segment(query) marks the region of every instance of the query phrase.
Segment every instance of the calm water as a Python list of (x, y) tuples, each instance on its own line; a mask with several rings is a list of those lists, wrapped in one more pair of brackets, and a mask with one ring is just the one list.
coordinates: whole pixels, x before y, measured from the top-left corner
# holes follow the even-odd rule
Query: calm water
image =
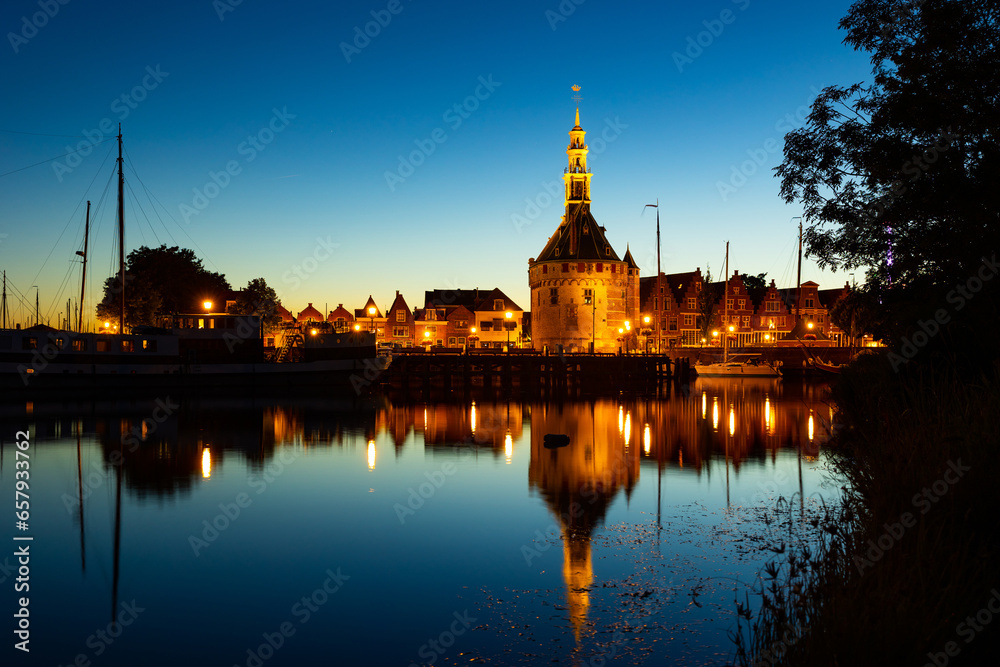
[[(394, 404), (388, 401), (188, 399), (22, 404), (3, 408), (0, 498), (11, 504), (15, 494), (15, 431), (30, 429), (30, 528), (21, 533), (8, 511), (0, 575), (5, 624), (4, 665), (260, 665), (563, 664), (722, 664), (733, 653), (726, 632), (735, 628), (734, 606), (766, 559), (774, 525), (761, 520), (779, 495), (796, 498), (789, 512), (794, 521), (833, 493), (821, 448), (832, 415), (823, 385), (703, 379), (668, 398), (529, 403), (494, 401)], [(30, 595), (30, 655), (12, 649), (16, 598)], [(17, 545), (30, 544), (30, 592), (14, 594)], [(546, 433), (567, 434), (571, 444), (551, 450), (542, 445)], [(33, 542), (14, 542), (13, 536), (31, 535)]]

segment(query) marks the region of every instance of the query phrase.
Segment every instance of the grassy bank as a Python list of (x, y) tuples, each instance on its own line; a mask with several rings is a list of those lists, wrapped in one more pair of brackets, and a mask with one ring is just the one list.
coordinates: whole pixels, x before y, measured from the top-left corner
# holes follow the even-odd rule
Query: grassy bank
[(997, 515), (1000, 492), (1000, 380), (994, 367), (973, 382), (963, 381), (948, 373), (905, 367), (896, 374), (884, 359), (867, 357), (854, 364), (834, 389), (840, 417), (830, 446), (835, 468), (845, 481), (844, 503), (820, 522), (825, 538), (821, 544), (777, 545), (775, 561), (762, 575), (762, 609), (753, 616), (743, 611), (738, 664), (837, 665), (973, 665), (993, 663), (1000, 626), (1000, 605), (1000, 529)]

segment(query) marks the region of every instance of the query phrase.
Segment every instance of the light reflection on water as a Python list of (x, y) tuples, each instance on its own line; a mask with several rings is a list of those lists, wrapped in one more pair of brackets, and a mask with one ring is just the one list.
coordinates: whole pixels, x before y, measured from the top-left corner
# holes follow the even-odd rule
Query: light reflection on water
[[(12, 433), (29, 425), (32, 433), (32, 583), (33, 661), (68, 665), (81, 654), (98, 664), (174, 665), (198, 654), (198, 664), (251, 665), (270, 652), (263, 665), (323, 662), (370, 664), (452, 664), (478, 660), (493, 664), (532, 664), (557, 658), (579, 663), (600, 656), (625, 664), (679, 660), (695, 664), (721, 664), (730, 650), (725, 631), (733, 627), (733, 591), (752, 578), (764, 560), (767, 529), (755, 508), (797, 493), (800, 520), (806, 518), (806, 497), (822, 489), (820, 448), (833, 413), (822, 386), (755, 380), (703, 379), (662, 399), (636, 397), (524, 404), (493, 399), (434, 404), (323, 400), (183, 400), (169, 412), (170, 399), (20, 406), (3, 412), (0, 496), (14, 495)], [(112, 643), (92, 639), (132, 602), (143, 610)], [(567, 447), (546, 447), (545, 434), (568, 435)]]

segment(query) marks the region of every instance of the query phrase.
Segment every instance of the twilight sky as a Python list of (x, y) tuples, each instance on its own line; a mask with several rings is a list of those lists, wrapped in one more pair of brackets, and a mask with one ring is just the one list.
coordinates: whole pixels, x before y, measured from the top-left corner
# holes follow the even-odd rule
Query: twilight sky
[[(644, 275), (655, 274), (655, 216), (642, 206), (660, 199), (664, 272), (706, 269), (721, 274), (725, 240), (731, 241), (730, 268), (775, 279), (779, 287), (793, 287), (797, 207), (781, 203), (772, 169), (780, 162), (784, 133), (800, 125), (819, 88), (870, 79), (868, 56), (845, 48), (837, 25), (850, 1), (726, 0), (699, 3), (580, 0), (487, 3), (386, 0), (337, 2), (238, 0), (162, 1), (7, 0), (0, 11), (3, 102), (0, 106), (0, 267), (34, 306), (34, 285), (40, 286), (42, 315), (55, 323), (68, 298), (78, 299), (86, 199), (93, 202), (88, 312), (116, 263), (114, 137), (121, 121), (126, 153), (126, 249), (163, 243), (192, 248), (210, 269), (224, 273), (235, 288), (263, 276), (294, 313), (307, 305), (361, 307), (370, 293), (385, 308), (399, 289), (413, 308), (431, 288), (499, 288), (528, 308), (527, 261), (541, 250), (562, 216), (562, 173), (575, 106), (571, 85), (581, 85), (580, 123), (589, 134), (593, 212), (619, 255), (630, 245)], [(802, 277), (832, 288), (849, 280), (805, 261)], [(18, 300), (7, 296), (17, 318)]]

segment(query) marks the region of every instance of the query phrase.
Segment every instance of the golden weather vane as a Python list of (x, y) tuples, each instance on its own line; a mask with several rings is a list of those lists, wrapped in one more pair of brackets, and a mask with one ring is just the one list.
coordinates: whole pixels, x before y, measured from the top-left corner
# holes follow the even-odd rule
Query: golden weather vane
[(578, 105), (583, 98), (579, 93), (582, 88), (578, 85), (573, 85), (572, 88), (575, 94), (572, 98)]

